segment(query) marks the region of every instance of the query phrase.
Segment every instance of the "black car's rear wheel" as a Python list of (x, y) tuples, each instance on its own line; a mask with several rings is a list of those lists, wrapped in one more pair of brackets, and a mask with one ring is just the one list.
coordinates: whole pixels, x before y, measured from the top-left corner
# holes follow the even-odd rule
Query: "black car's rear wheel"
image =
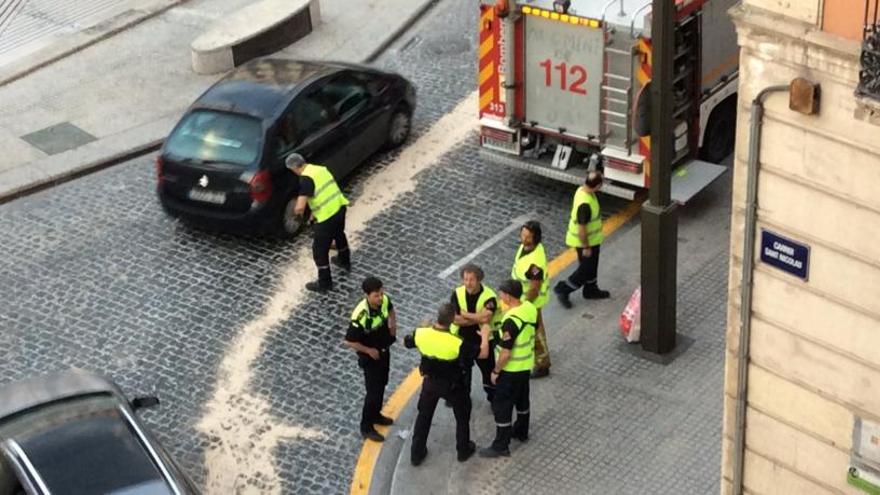
[(286, 237), (291, 237), (301, 232), (306, 227), (306, 215), (295, 215), (294, 213), (297, 197), (293, 196), (284, 206), (284, 208), (281, 214), (277, 230), (279, 235)]
[(410, 110), (403, 106), (399, 106), (395, 110), (390, 119), (386, 141), (386, 149), (392, 149), (398, 147), (404, 143), (410, 134), (412, 125), (412, 114)]

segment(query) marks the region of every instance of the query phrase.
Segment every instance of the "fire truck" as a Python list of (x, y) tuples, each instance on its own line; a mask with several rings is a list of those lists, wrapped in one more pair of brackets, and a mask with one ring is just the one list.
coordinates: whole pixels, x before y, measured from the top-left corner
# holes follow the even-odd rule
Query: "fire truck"
[[(652, 69), (651, 0), (499, 0), (480, 4), (478, 70), (481, 155), (488, 160), (574, 184), (582, 184), (588, 170), (601, 167), (607, 180), (603, 192), (630, 199), (650, 184), (651, 167), (650, 88)], [(674, 103), (673, 127), (675, 158), (671, 189), (673, 199), (683, 204), (727, 169), (716, 164), (733, 152), (738, 68), (738, 50), (735, 29), (726, 11), (739, 0), (675, 0)]]

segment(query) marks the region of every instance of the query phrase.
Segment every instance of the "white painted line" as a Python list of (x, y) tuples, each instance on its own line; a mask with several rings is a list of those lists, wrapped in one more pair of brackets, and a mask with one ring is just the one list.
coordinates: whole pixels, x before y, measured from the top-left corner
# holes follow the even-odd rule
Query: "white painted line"
[(456, 271), (462, 266), (472, 260), (484, 251), (498, 242), (511, 232), (519, 228), (527, 221), (536, 217), (535, 212), (533, 212), (514, 218), (510, 224), (505, 229), (486, 241), (467, 255), (454, 263), (438, 275), (439, 279), (444, 279), (448, 277)]

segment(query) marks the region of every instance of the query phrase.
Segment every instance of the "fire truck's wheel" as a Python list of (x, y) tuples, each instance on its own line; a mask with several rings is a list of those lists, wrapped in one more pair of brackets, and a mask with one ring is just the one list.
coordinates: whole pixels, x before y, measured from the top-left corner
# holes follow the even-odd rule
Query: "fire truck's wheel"
[(705, 160), (714, 163), (720, 163), (733, 152), (735, 143), (736, 117), (736, 100), (735, 96), (726, 100), (715, 108), (709, 118), (703, 141), (702, 156)]
[(412, 125), (412, 112), (407, 108), (399, 105), (395, 110), (390, 119), (386, 141), (386, 149), (392, 149), (398, 147), (404, 143), (408, 137), (410, 133)]

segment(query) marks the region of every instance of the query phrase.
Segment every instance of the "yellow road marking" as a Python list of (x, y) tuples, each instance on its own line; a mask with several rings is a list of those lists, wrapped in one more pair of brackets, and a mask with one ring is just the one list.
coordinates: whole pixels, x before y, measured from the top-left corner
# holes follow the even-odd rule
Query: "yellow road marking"
[[(356, 464), (349, 495), (364, 495), (368, 493), (372, 479), (374, 467), (384, 444), (371, 441), (365, 441)], [(403, 408), (420, 387), (422, 380), (419, 370), (415, 367), (393, 393), (383, 408), (383, 414), (396, 420)], [(629, 203), (625, 208), (603, 221), (603, 232), (605, 236), (609, 236), (639, 212), (641, 207), (641, 201), (636, 200)], [(572, 249), (567, 249), (548, 263), (548, 271), (550, 278), (554, 277), (576, 260), (576, 252)], [(388, 432), (388, 427), (376, 426), (377, 430), (385, 436)]]
[[(381, 451), (382, 443), (365, 440), (354, 473), (349, 494), (356, 495), (368, 493), (376, 461)], [(418, 368), (414, 368), (390, 397), (383, 409), (383, 414), (396, 420), (403, 408), (409, 400), (421, 386), (422, 380)], [(383, 435), (387, 435), (389, 427), (377, 425), (376, 429)]]

